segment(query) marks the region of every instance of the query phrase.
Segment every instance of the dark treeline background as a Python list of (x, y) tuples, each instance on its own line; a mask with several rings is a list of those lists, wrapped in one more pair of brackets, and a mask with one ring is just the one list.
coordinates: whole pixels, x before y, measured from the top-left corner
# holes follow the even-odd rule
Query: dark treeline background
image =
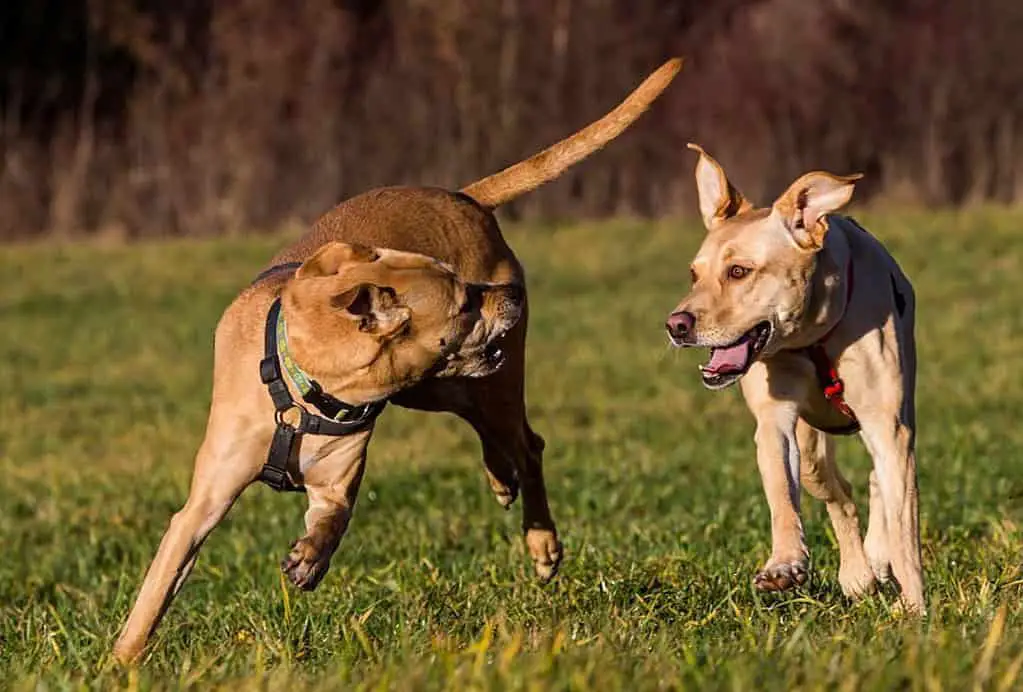
[(687, 67), (652, 112), (619, 140), (557, 183), (511, 205), (507, 213), (522, 217), (589, 217), (621, 213), (655, 215), (692, 210), (694, 156), (683, 147), (690, 138), (706, 145), (748, 195), (764, 203), (807, 168), (866, 172), (858, 198), (918, 204), (960, 204), (1023, 201), (1023, 1), (1014, 0), (452, 0), (33, 0), (0, 5), (0, 239), (40, 234), (199, 235), (272, 228), (284, 222), (311, 219), (348, 195), (382, 184), (423, 183), (456, 187), (526, 156), (604, 113), (665, 58), (686, 55)]

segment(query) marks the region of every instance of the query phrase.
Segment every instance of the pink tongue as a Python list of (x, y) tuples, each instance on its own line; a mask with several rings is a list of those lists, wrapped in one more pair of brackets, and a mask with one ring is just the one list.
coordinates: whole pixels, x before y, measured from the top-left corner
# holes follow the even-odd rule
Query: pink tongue
[(751, 344), (749, 340), (745, 340), (731, 347), (712, 349), (710, 361), (704, 366), (704, 370), (716, 374), (724, 374), (742, 371), (745, 367), (749, 357)]

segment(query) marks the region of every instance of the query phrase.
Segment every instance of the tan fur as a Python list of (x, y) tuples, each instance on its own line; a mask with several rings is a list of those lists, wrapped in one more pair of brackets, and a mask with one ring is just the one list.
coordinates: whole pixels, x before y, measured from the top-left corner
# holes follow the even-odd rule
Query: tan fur
[(618, 136), (642, 115), (671, 82), (681, 69), (683, 60), (675, 58), (668, 61), (653, 73), (614, 109), (602, 118), (576, 133), (526, 160), (464, 187), (462, 192), (472, 197), (485, 207), (495, 208), (559, 176), (568, 168), (601, 148)]
[[(802, 175), (769, 209), (753, 209), (729, 182), (719, 164), (694, 145), (700, 156), (696, 174), (701, 210), (708, 233), (692, 264), (694, 285), (669, 318), (669, 335), (676, 346), (727, 348), (770, 333), (746, 370), (707, 371), (704, 382), (716, 388), (738, 381), (747, 404), (756, 419), (757, 460), (771, 512), (773, 553), (754, 579), (761, 590), (787, 589), (806, 581), (809, 558), (799, 514), (799, 483), (826, 504), (841, 552), (839, 580), (846, 595), (861, 596), (893, 572), (901, 588), (905, 609), (921, 613), (925, 609), (918, 523), (915, 447), (915, 390), (914, 298), (911, 284), (881, 244), (851, 220), (832, 214), (849, 201), (856, 177), (817, 172)], [(827, 336), (825, 348), (845, 384), (845, 398), (862, 426), (861, 436), (875, 463), (870, 485), (870, 520), (864, 544), (849, 486), (834, 463), (834, 445), (826, 431), (849, 422), (826, 401), (805, 348)], [(850, 262), (854, 272), (854, 292), (847, 298)]]
[[(113, 652), (122, 663), (136, 660), (172, 600), (190, 573), (200, 546), (242, 492), (259, 477), (275, 426), (273, 405), (259, 377), (265, 319), (273, 299), (280, 294), (290, 349), (297, 363), (329, 393), (354, 405), (387, 398), (398, 406), (455, 413), (470, 423), (480, 437), (488, 482), (502, 505), (509, 506), (521, 490), (525, 541), (539, 579), (548, 580), (556, 573), (563, 552), (548, 505), (542, 471), (543, 439), (532, 431), (525, 412), (524, 369), (527, 308), (522, 267), (503, 238), (490, 208), (545, 181), (619, 133), (640, 114), (677, 72), (678, 60), (661, 69), (607, 119), (542, 155), (542, 162), (513, 168), (467, 188), (475, 197), (434, 188), (395, 187), (374, 190), (345, 201), (316, 222), (307, 234), (275, 257), (271, 264), (302, 262), (295, 274), (274, 274), (242, 292), (223, 315), (216, 332), (213, 395), (206, 435), (197, 456), (188, 500), (171, 521)], [(307, 488), (306, 528), (282, 562), (282, 569), (296, 586), (311, 590), (319, 583), (351, 519), (373, 428), (343, 438), (306, 435), (292, 461), (292, 473)], [(493, 353), (498, 345), (505, 355), (500, 368)]]

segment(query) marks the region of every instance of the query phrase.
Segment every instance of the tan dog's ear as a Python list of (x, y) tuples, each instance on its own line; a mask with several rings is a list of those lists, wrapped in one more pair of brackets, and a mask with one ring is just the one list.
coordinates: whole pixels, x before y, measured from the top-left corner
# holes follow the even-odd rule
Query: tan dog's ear
[(331, 242), (321, 248), (296, 271), (295, 278), (299, 279), (330, 276), (337, 274), (346, 266), (351, 264), (372, 262), (379, 258), (375, 249), (362, 245), (337, 242)]
[(846, 205), (853, 194), (855, 181), (862, 178), (862, 174), (839, 176), (824, 172), (812, 172), (804, 175), (792, 184), (778, 199), (773, 206), (773, 212), (789, 230), (798, 246), (806, 250), (815, 251), (823, 247), (824, 239), (827, 232), (827, 224), (824, 217)]
[(728, 180), (722, 167), (697, 144), (689, 143), (688, 148), (699, 153), (700, 157), (697, 163), (695, 174), (698, 192), (700, 210), (705, 226), (709, 230), (722, 221), (752, 208), (752, 206)]
[(405, 325), (411, 317), (411, 311), (399, 302), (393, 289), (366, 283), (362, 283), (332, 297), (331, 306), (341, 311), (350, 319), (356, 322), (360, 331), (382, 337), (387, 337), (395, 333)]

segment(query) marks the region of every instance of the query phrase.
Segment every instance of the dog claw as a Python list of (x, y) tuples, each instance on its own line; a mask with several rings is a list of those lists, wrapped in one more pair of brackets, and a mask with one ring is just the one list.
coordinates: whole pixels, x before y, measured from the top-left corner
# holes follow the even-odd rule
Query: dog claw
[(754, 576), (753, 583), (756, 589), (763, 592), (774, 592), (788, 590), (804, 584), (808, 578), (808, 573), (806, 564), (802, 562), (792, 562), (788, 563), (776, 563), (767, 565)]

